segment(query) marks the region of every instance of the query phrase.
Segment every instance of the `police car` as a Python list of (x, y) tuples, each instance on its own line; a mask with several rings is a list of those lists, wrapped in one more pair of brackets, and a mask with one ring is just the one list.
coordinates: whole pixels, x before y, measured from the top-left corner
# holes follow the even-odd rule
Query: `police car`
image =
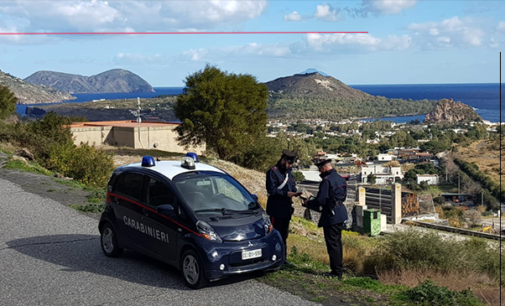
[(118, 167), (110, 177), (107, 187), (106, 206), (99, 223), (102, 250), (107, 257), (118, 257), (125, 248), (137, 251), (181, 269), (186, 284), (193, 289), (205, 287), (208, 283), (231, 275), (263, 270), (275, 270), (281, 267), (284, 261), (284, 248), (280, 234), (273, 227), (270, 220), (257, 201), (257, 197), (251, 194), (234, 178), (222, 170), (200, 162), (196, 154), (190, 153), (180, 161), (156, 161), (150, 156), (144, 156), (141, 162)]

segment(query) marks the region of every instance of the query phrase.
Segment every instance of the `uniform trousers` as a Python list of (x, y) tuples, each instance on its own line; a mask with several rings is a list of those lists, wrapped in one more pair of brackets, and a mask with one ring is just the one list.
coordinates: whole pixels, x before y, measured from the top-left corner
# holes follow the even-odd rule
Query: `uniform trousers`
[(335, 224), (323, 227), (324, 236), (330, 261), (331, 273), (339, 277), (341, 277), (343, 273), (343, 250), (341, 236), (342, 231), (343, 227), (343, 222), (341, 223)]
[(283, 218), (275, 217), (271, 216), (271, 222), (273, 226), (280, 234), (282, 238), (284, 245), (284, 257), (286, 261), (287, 259), (287, 243), (286, 243), (288, 236), (289, 232), (289, 228), (290, 218)]

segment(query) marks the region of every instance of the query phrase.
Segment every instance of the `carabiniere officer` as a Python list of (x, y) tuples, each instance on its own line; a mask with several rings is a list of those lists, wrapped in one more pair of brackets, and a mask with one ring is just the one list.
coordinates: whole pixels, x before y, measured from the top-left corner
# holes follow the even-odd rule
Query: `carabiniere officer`
[(296, 183), (291, 172), (293, 168), (291, 168), (297, 157), (297, 153), (287, 150), (283, 150), (281, 157), (275, 166), (268, 170), (266, 174), (266, 188), (268, 195), (266, 211), (270, 218), (273, 226), (280, 234), (284, 242), (285, 258), (285, 264), (290, 264), (287, 260), (287, 246), (286, 242), (288, 237), (290, 220), (294, 211), (292, 198), (301, 195), (301, 192), (297, 192)]
[(329, 255), (331, 272), (325, 274), (325, 276), (342, 278), (343, 270), (343, 250), (341, 236), (342, 231), (344, 227), (344, 223), (348, 218), (347, 210), (344, 204), (347, 193), (347, 183), (345, 179), (341, 177), (331, 165), (331, 159), (326, 159), (316, 164), (320, 173), (321, 180), (317, 196), (305, 200), (303, 206), (307, 207), (321, 213), (321, 215), (318, 223), (318, 227), (323, 227), (324, 236), (327, 249)]

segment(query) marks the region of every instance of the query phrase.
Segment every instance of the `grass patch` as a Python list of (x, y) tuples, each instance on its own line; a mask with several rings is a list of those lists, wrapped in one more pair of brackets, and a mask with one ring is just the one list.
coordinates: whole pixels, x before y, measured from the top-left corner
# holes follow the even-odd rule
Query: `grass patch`
[(70, 207), (80, 212), (87, 213), (99, 213), (103, 212), (105, 208), (105, 204), (89, 203), (91, 204), (81, 205), (71, 205)]
[(406, 300), (414, 302), (418, 305), (437, 305), (446, 306), (455, 305), (461, 306), (484, 305), (469, 289), (460, 291), (461, 292), (449, 290), (447, 287), (439, 286), (432, 280), (428, 279), (417, 286), (402, 293), (402, 297), (406, 297)]
[(6, 169), (17, 170), (21, 171), (34, 173), (41, 174), (49, 176), (52, 176), (53, 174), (54, 173), (44, 168), (37, 163), (35, 162), (27, 162), (20, 160), (8, 160), (3, 167)]
[(73, 188), (82, 189), (86, 188), (87, 187), (83, 184), (73, 180), (63, 179), (54, 178), (54, 181), (65, 186)]
[(87, 190), (90, 192), (86, 197), (88, 198), (88, 202), (97, 204), (99, 203), (103, 203), (105, 202), (106, 194), (105, 189), (99, 188), (95, 188), (91, 190)]

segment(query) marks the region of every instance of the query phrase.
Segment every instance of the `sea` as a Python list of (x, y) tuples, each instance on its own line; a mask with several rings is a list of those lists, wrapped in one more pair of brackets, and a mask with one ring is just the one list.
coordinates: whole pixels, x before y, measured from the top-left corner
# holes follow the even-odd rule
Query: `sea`
[[(383, 96), (387, 98), (394, 98), (418, 100), (428, 99), (429, 100), (439, 100), (445, 98), (450, 98), (468, 105), (474, 108), (477, 113), (485, 120), (492, 122), (502, 122), (505, 118), (505, 110), (502, 110), (500, 100), (500, 83), (477, 83), (475, 84), (444, 84), (380, 85), (350, 85), (351, 87), (376, 96)], [(154, 87), (155, 93), (120, 93), (98, 94), (73, 94), (77, 99), (61, 103), (81, 103), (104, 99), (108, 100), (119, 99), (135, 99), (138, 97), (142, 99), (151, 98), (161, 95), (177, 95), (182, 93), (183, 87)], [(425, 115), (417, 115), (415, 116), (406, 116), (383, 118), (365, 119), (368, 120), (385, 120), (392, 121), (396, 123), (403, 123), (418, 119), (423, 122)], [(35, 104), (31, 105), (17, 105), (17, 111), (21, 116), (25, 115), (27, 106), (41, 106), (50, 104)], [(501, 84), (503, 95), (505, 95), (505, 85)]]

